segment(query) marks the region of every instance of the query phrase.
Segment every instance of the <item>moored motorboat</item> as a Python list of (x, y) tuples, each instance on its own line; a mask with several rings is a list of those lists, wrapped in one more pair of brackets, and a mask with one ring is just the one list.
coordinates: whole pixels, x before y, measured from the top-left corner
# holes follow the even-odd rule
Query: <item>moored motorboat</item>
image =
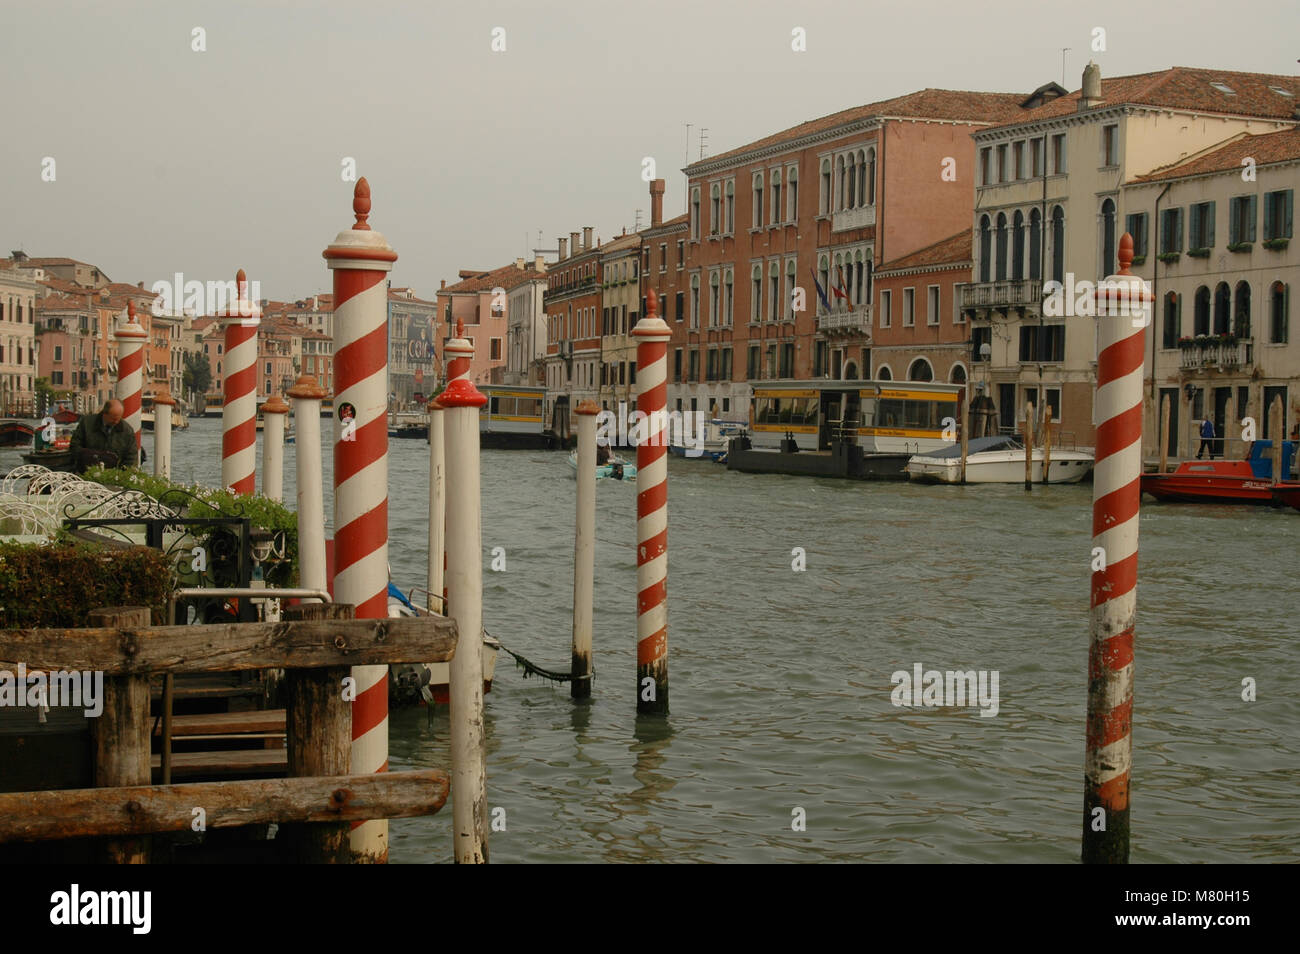
[[(446, 662), (435, 663), (394, 665), (390, 667), (389, 693), (391, 701), (396, 705), (418, 703), (447, 704), (449, 700), (450, 664)], [(388, 614), (389, 618), (436, 615), (427, 608), (415, 603), (390, 582), (388, 592)], [(481, 658), (484, 694), (490, 692), (494, 676), (496, 660), (502, 644), (484, 631), (482, 639)]]
[[(1019, 440), (1010, 435), (970, 439), (967, 446), (966, 483), (1022, 483), (1025, 479), (1025, 447)], [(911, 456), (905, 468), (911, 480), (922, 482), (960, 483), (961, 479), (961, 448), (957, 443), (940, 449)], [(1051, 448), (1047, 483), (1074, 483), (1082, 480), (1094, 466), (1094, 454), (1090, 451), (1074, 449)], [(1031, 452), (1031, 481), (1042, 484), (1045, 456), (1043, 447), (1034, 447)]]
[[(1271, 441), (1256, 441), (1251, 446), (1249, 454), (1245, 460), (1189, 460), (1181, 462), (1172, 474), (1144, 474), (1141, 478), (1141, 491), (1163, 502), (1270, 504), (1275, 500), (1275, 488), (1272, 482)], [(1289, 472), (1294, 446), (1289, 441), (1284, 443), (1283, 474)], [(1285, 494), (1286, 484), (1278, 484)]]
[(26, 445), (31, 441), (36, 427), (29, 422), (13, 418), (0, 420), (0, 447), (13, 447)]
[(1280, 505), (1286, 505), (1300, 511), (1300, 482), (1283, 482), (1272, 487), (1272, 494), (1274, 502)]
[(706, 459), (716, 461), (726, 453), (730, 439), (749, 435), (749, 424), (744, 421), (728, 421), (716, 419), (704, 423), (704, 435), (695, 434), (689, 435), (697, 440), (687, 442), (687, 435), (676, 429), (670, 428), (669, 453), (675, 456)]
[[(637, 469), (635, 464), (617, 456), (612, 456), (605, 463), (596, 465), (596, 479), (626, 480), (630, 481), (635, 478)], [(568, 455), (568, 462), (573, 471), (576, 479), (578, 466), (577, 459), (577, 453), (576, 449)]]

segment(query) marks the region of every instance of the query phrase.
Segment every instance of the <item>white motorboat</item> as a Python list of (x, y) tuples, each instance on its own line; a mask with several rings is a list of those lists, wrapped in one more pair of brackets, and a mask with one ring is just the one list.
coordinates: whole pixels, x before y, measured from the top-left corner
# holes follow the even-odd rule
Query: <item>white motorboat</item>
[[(390, 700), (398, 705), (422, 699), (427, 703), (445, 704), (449, 701), (450, 664), (446, 662), (396, 665), (390, 666)], [(427, 608), (413, 602), (390, 582), (388, 602), (388, 614), (390, 618), (436, 615)], [(497, 639), (484, 631), (482, 637), (481, 659), (484, 694), (490, 692), (494, 676), (496, 661), (501, 645)]]
[[(966, 483), (1023, 483), (1025, 476), (1025, 447), (1017, 438), (1010, 436), (974, 438), (968, 442)], [(911, 456), (905, 468), (911, 480), (925, 482), (959, 483), (961, 478), (961, 449), (958, 443), (937, 450)], [(1094, 453), (1090, 450), (1055, 448), (1051, 448), (1048, 483), (1073, 483), (1082, 480), (1094, 467)], [(1043, 447), (1034, 447), (1031, 452), (1031, 478), (1033, 483), (1043, 483)]]
[(744, 421), (730, 421), (715, 419), (704, 423), (704, 433), (700, 435), (691, 435), (698, 440), (688, 445), (685, 434), (670, 429), (669, 453), (675, 456), (690, 458), (700, 458), (716, 461), (726, 452), (731, 439), (749, 435), (749, 424)]

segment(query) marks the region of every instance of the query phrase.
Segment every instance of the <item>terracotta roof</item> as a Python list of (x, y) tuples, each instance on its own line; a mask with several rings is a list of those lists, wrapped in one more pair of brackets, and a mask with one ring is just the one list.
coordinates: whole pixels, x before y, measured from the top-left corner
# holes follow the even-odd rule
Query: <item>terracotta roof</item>
[(67, 294), (80, 295), (83, 299), (88, 295), (98, 297), (98, 290), (53, 277), (48, 277), (41, 280), (40, 284), (54, 291)]
[(1221, 146), (1172, 167), (1143, 176), (1136, 177), (1130, 182), (1149, 182), (1223, 171), (1241, 172), (1244, 158), (1252, 158), (1257, 166), (1300, 159), (1300, 127), (1274, 133), (1239, 137)]
[(84, 296), (72, 296), (59, 293), (55, 293), (35, 300), (35, 310), (45, 311), (85, 310), (86, 304)]
[(958, 265), (972, 261), (972, 234), (969, 228), (950, 237), (890, 262), (882, 264), (876, 273), (877, 275), (890, 270), (928, 267), (949, 264)]
[(534, 270), (531, 263), (527, 263), (524, 269), (519, 269), (515, 262), (509, 264), (486, 272), (477, 272), (470, 270), (462, 270), (460, 274), (473, 276), (465, 278), (461, 281), (439, 290), (439, 294), (464, 294), (488, 291), (497, 286), (509, 290), (526, 281), (545, 278), (545, 274)]
[[(1300, 101), (1300, 77), (1274, 74), (1249, 73), (1212, 69), (1173, 67), (1164, 71), (1101, 79), (1102, 106), (1132, 104), (1228, 115), (1240, 115), (1295, 120)], [(1076, 90), (1001, 125), (1013, 125), (1077, 113), (1081, 90)], [(1225, 85), (1232, 93), (1216, 88), (1213, 83)], [(1273, 87), (1289, 91), (1291, 96), (1276, 92)]]
[(191, 331), (202, 331), (215, 322), (215, 318), (209, 316), (193, 319), (191, 326)]
[(941, 119), (987, 123), (1005, 123), (1024, 112), (1019, 105), (1025, 98), (1025, 94), (974, 92), (927, 88), (913, 93), (849, 109), (811, 120), (720, 154), (708, 157), (687, 167), (688, 171), (696, 165), (713, 163), (738, 155), (800, 138), (850, 123), (875, 117), (900, 117), (924, 119)]
[(34, 267), (43, 267), (77, 265), (97, 269), (98, 267), (85, 262), (64, 257), (47, 257), (41, 258), (29, 257), (19, 264)]
[(389, 290), (388, 299), (392, 301), (408, 302), (414, 304), (420, 304), (436, 306), (436, 301), (426, 300), (413, 295), (403, 294), (403, 292), (409, 292), (410, 288), (395, 288)]

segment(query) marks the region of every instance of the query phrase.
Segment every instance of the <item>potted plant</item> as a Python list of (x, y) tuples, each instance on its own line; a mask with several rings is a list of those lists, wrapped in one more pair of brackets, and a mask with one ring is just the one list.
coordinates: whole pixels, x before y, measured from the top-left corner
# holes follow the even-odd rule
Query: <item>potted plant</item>
[(1189, 350), (1194, 347), (1196, 343), (1192, 337), (1188, 336), (1183, 336), (1178, 339), (1178, 347), (1182, 350)]
[(1160, 253), (1157, 257), (1160, 262), (1168, 264), (1178, 261), (1182, 253), (1175, 251)]
[(1270, 250), (1282, 250), (1288, 247), (1289, 243), (1289, 238), (1285, 237), (1279, 237), (1266, 240), (1262, 243), (1264, 248)]

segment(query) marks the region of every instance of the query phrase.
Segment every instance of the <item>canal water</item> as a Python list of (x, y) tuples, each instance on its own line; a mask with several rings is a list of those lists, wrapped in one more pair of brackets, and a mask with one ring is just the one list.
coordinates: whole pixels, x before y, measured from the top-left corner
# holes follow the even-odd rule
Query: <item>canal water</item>
[[(709, 462), (671, 461), (669, 586), (670, 717), (640, 720), (635, 713), (635, 487), (602, 480), (598, 486), (594, 688), (591, 702), (575, 706), (564, 687), (524, 676), (502, 652), (486, 707), (491, 859), (498, 861), (739, 861), (1074, 862), (1080, 856), (1087, 659), (1091, 486), (926, 487), (731, 473)], [(1300, 858), (1300, 655), (1294, 642), (1298, 601), (1293, 580), (1300, 512), (1143, 503), (1138, 601), (1132, 819), (1134, 862), (1294, 861)], [(484, 625), (510, 648), (548, 668), (567, 669), (570, 646), (575, 482), (561, 453), (488, 451), (482, 453)], [(390, 467), (390, 559), (394, 581), (405, 588), (425, 581), (427, 447), (422, 441), (393, 440)], [(893, 672), (923, 669), (997, 671), (998, 709), (893, 706)], [(411, 708), (391, 714), (391, 768), (449, 767), (447, 710)], [(435, 817), (391, 823), (391, 859), (397, 863), (451, 860), (450, 805)], [(197, 419), (175, 438), (175, 479), (219, 482), (220, 421)], [(293, 500), (293, 449), (289, 447), (285, 497)], [(1254, 680), (1256, 701), (1243, 701), (1243, 680)], [(504, 548), (504, 571), (491, 570), (496, 547)]]

